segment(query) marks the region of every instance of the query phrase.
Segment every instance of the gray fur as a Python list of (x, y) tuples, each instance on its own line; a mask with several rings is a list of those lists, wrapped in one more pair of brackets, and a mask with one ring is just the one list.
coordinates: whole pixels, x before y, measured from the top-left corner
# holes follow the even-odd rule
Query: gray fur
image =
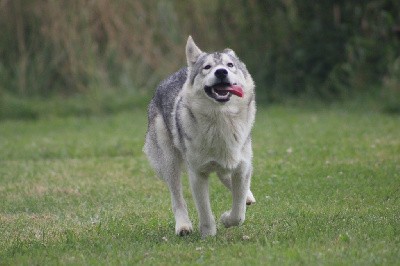
[(184, 67), (163, 81), (161, 83), (158, 87), (148, 109), (149, 114), (151, 114), (148, 119), (153, 120), (157, 109), (161, 113), (165, 122), (169, 132), (171, 132), (172, 125), (171, 117), (169, 116), (173, 110), (175, 100), (187, 78), (187, 67)]
[[(245, 218), (246, 204), (254, 203), (255, 200), (250, 190), (250, 182), (252, 171), (252, 163), (251, 130), (255, 115), (254, 83), (245, 66), (231, 49), (226, 49), (221, 52), (209, 53), (202, 52), (189, 36), (186, 48), (186, 54), (188, 66), (171, 75), (159, 85), (149, 105), (148, 114), (149, 123), (144, 150), (151, 164), (168, 185), (171, 194), (172, 206), (176, 221), (175, 230), (176, 234), (183, 235), (189, 234), (193, 230), (182, 191), (181, 178), (181, 166), (186, 165), (188, 170), (191, 188), (199, 216), (199, 226), (202, 237), (216, 235), (216, 225), (209, 200), (208, 183), (208, 177), (211, 172), (216, 172), (223, 184), (232, 191), (233, 198), (232, 209), (222, 215), (221, 220), (226, 227), (243, 224)], [(243, 97), (229, 94), (209, 93), (206, 89), (222, 82), (216, 73), (217, 69), (223, 69), (228, 73), (223, 82), (227, 82), (243, 89)]]
[(190, 83), (193, 84), (194, 82), (194, 80), (198, 74), (200, 74), (201, 71), (200, 70), (203, 66), (204, 62), (206, 58), (206, 54), (202, 54), (198, 59), (193, 65), (192, 67), (191, 67), (193, 71), (191, 71), (190, 76)]

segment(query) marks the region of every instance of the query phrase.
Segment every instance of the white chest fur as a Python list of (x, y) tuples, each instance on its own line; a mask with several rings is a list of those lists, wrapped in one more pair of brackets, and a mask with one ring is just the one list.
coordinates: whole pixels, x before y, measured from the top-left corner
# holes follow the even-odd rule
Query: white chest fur
[[(198, 170), (205, 168), (209, 168), (216, 167), (228, 170), (233, 169), (243, 160), (250, 160), (252, 155), (249, 138), (254, 118), (254, 105), (248, 106), (224, 108), (205, 108), (199, 109), (184, 103), (183, 108), (179, 108), (180, 116), (180, 126), (184, 132), (185, 138), (175, 138), (175, 143), (180, 149), (184, 158), (190, 166)], [(214, 169), (205, 169), (209, 171)], [(183, 141), (185, 143), (178, 143)]]

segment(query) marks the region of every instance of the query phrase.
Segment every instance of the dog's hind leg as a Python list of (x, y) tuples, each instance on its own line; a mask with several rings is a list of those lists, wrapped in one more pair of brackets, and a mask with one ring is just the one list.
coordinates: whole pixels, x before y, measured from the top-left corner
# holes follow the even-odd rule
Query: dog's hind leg
[[(232, 183), (231, 176), (230, 174), (222, 173), (217, 173), (217, 174), (221, 182), (231, 191), (232, 191)], [(250, 205), (255, 203), (256, 202), (255, 198), (252, 193), (250, 189), (249, 189), (247, 193), (246, 201), (246, 205)], [(251, 170), (250, 172), (250, 179), (251, 177)]]

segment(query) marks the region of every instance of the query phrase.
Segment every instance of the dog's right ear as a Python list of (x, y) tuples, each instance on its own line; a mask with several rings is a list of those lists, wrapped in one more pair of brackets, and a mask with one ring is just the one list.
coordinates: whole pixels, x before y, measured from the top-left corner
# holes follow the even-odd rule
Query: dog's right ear
[(186, 55), (188, 66), (190, 67), (195, 64), (199, 57), (203, 52), (197, 47), (193, 40), (191, 36), (189, 36), (187, 41), (186, 48)]

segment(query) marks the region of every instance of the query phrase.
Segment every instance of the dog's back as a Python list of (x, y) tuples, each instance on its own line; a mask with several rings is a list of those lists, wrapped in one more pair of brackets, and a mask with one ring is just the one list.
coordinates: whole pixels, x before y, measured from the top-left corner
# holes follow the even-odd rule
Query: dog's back
[(152, 115), (149, 118), (149, 122), (151, 123), (156, 113), (161, 114), (167, 127), (170, 132), (172, 128), (171, 121), (171, 114), (173, 110), (174, 104), (177, 96), (182, 89), (187, 77), (187, 68), (185, 67), (176, 72), (161, 82), (157, 88), (154, 96), (149, 106), (148, 112)]
[(148, 127), (144, 149), (145, 152), (153, 166), (161, 176), (159, 168), (163, 165), (161, 156), (162, 152), (162, 146), (168, 143), (168, 145), (172, 145), (173, 139), (172, 133), (173, 129), (173, 120), (172, 115), (174, 106), (176, 99), (184, 84), (187, 78), (187, 67), (184, 67), (170, 76), (159, 84), (151, 101), (148, 108)]

